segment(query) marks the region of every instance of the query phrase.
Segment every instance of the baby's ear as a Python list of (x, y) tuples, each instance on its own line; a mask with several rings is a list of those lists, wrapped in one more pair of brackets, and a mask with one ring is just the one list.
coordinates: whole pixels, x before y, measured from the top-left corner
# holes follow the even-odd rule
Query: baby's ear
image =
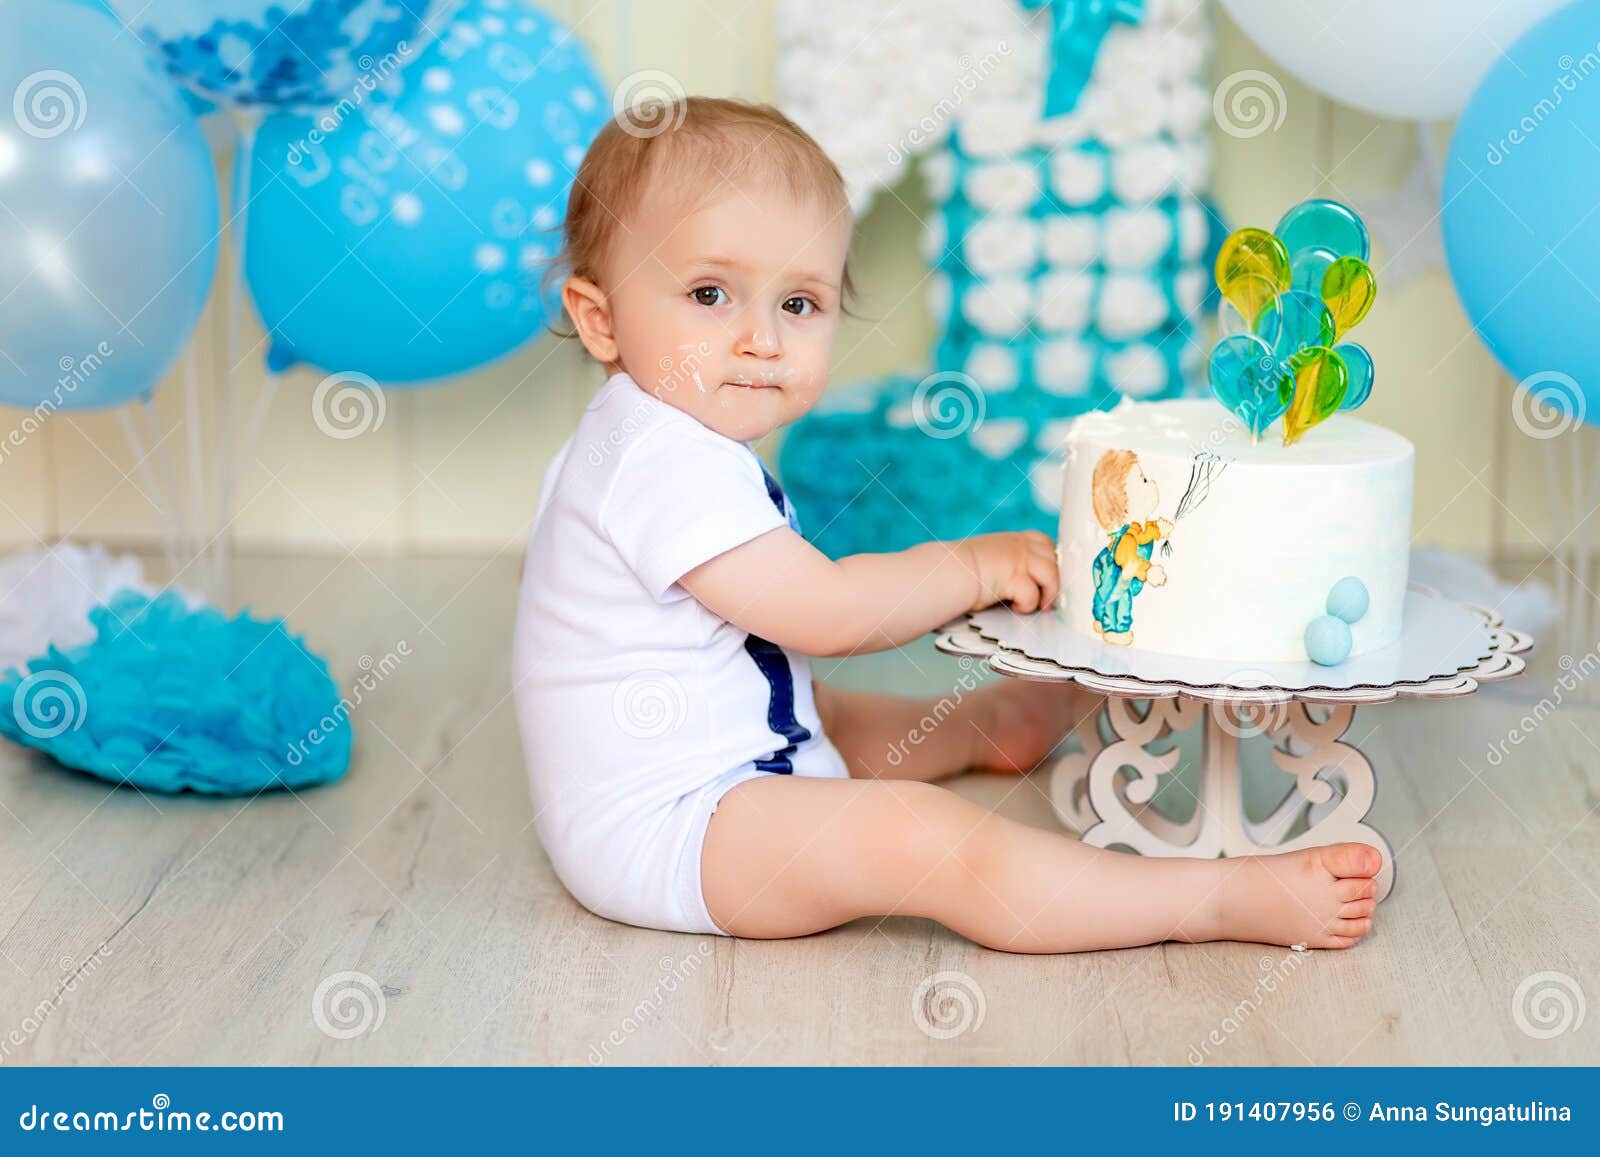
[(612, 363), (618, 360), (618, 349), (613, 330), (608, 300), (598, 286), (588, 279), (574, 276), (567, 279), (562, 288), (563, 305), (584, 347), (593, 358), (602, 363)]

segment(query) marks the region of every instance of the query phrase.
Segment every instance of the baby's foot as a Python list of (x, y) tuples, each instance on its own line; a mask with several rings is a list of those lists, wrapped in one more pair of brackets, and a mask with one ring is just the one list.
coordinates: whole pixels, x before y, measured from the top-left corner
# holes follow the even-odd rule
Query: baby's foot
[(1376, 904), (1374, 875), (1382, 868), (1380, 853), (1363, 843), (1342, 843), (1293, 852), (1242, 857), (1216, 861), (1223, 878), (1218, 889), (1214, 938), (1313, 948), (1348, 948), (1370, 930)]
[(1030, 771), (1042, 761), (1094, 705), (1090, 696), (1067, 683), (1009, 680), (977, 692), (974, 708), (972, 757), (969, 766), (978, 770), (1021, 774)]

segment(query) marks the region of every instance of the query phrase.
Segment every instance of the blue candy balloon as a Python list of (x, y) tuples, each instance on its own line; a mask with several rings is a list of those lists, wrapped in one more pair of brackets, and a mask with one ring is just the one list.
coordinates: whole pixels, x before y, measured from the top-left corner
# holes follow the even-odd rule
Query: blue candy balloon
[(141, 44), (103, 8), (65, 0), (34, 0), (5, 9), (0, 44), (0, 91), (12, 97), (7, 116), (0, 120), (0, 358), (0, 402), (30, 408), (83, 409), (116, 405), (148, 395), (172, 364), (197, 325), (211, 285), (219, 220), (217, 182), (206, 140), (178, 90)]
[(1364, 583), (1356, 576), (1346, 576), (1334, 584), (1329, 593), (1326, 604), (1327, 613), (1347, 623), (1355, 623), (1365, 615), (1369, 606), (1369, 593)]
[(1208, 378), (1213, 396), (1248, 425), (1254, 437), (1258, 437), (1286, 411), (1293, 392), (1285, 388), (1288, 378), (1265, 341), (1253, 334), (1241, 333), (1226, 337), (1214, 345), (1208, 364)]
[(559, 232), (574, 171), (610, 112), (595, 68), (569, 29), (532, 8), (494, 0), (468, 0), (437, 40), (405, 73), (397, 97), (368, 101), (344, 118), (276, 115), (262, 123), (252, 150), (240, 150), (239, 204), (248, 203), (246, 279), (270, 338), (269, 364), (278, 369), (302, 360), (334, 372), (357, 371), (391, 384), (424, 381), (474, 369), (511, 351), (542, 330), (556, 303), (539, 286), (539, 278), (559, 247)]
[[(1594, 211), (1600, 156), (1593, 143), (1600, 121), (1600, 86), (1570, 68), (1573, 53), (1593, 44), (1600, 21), (1600, 0), (1579, 0), (1553, 13), (1509, 47), (1482, 80), (1455, 127), (1442, 188), (1442, 230), (1450, 271), (1468, 317), (1496, 358), (1518, 379), (1558, 380), (1571, 388), (1540, 391), (1541, 399), (1589, 422), (1600, 421), (1600, 329), (1596, 323), (1595, 284), (1600, 275), (1600, 215)], [(1566, 70), (1553, 74), (1552, 61)]]
[(1348, 382), (1345, 396), (1340, 406), (1340, 410), (1354, 410), (1364, 403), (1370, 395), (1375, 377), (1375, 369), (1372, 357), (1364, 347), (1356, 343), (1342, 343), (1333, 347), (1333, 352), (1339, 355), (1345, 364), (1348, 374)]
[(111, 0), (125, 21), (157, 51), (175, 78), (213, 101), (239, 107), (305, 108), (333, 104), (358, 95), (363, 86), (401, 68), (423, 48), (458, 0), (227, 0)]
[(1305, 631), (1304, 642), (1308, 656), (1312, 662), (1322, 666), (1332, 666), (1342, 663), (1349, 657), (1353, 642), (1350, 627), (1345, 621), (1332, 615), (1322, 615), (1312, 620)]
[(1285, 363), (1302, 350), (1332, 345), (1335, 334), (1334, 319), (1319, 294), (1291, 290), (1281, 294), (1264, 308), (1258, 326), (1258, 333), (1272, 334), (1273, 350), (1278, 361)]

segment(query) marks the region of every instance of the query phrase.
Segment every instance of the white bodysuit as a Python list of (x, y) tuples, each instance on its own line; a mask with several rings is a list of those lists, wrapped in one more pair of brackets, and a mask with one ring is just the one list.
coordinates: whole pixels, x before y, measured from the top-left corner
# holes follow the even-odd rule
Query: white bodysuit
[(848, 778), (843, 758), (822, 731), (814, 703), (809, 660), (738, 628), (706, 609), (675, 581), (694, 566), (786, 523), (799, 529), (791, 506), (750, 445), (723, 436), (641, 389), (627, 374), (607, 379), (546, 471), (526, 556), (513, 649), (513, 686), (539, 835), (561, 881), (582, 904), (602, 916), (640, 926), (699, 933), (723, 933), (708, 914), (700, 884), (700, 846), (721, 795), (743, 780), (774, 773)]

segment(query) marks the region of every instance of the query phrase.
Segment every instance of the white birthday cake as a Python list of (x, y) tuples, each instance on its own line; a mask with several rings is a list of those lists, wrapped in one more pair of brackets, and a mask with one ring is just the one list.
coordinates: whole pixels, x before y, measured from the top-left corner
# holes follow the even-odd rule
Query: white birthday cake
[(1400, 638), (1410, 548), (1414, 450), (1407, 438), (1346, 414), (1335, 414), (1291, 447), (1270, 434), (1253, 443), (1247, 427), (1211, 400), (1123, 401), (1114, 410), (1083, 415), (1067, 433), (1058, 544), (1062, 587), (1057, 610), (1071, 629), (1115, 645), (1242, 664), (1306, 660), (1322, 621), (1336, 616), (1349, 626), (1341, 646), (1352, 656), (1388, 647)]

